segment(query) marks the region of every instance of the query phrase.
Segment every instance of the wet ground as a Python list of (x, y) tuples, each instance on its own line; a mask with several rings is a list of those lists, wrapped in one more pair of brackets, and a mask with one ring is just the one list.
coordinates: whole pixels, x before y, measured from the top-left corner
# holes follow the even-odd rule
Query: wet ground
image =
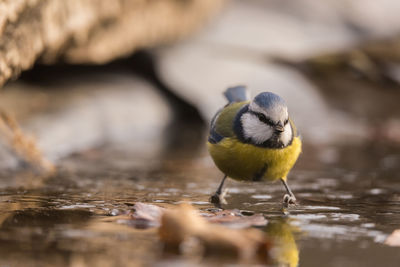
[[(57, 174), (49, 176), (35, 174), (28, 168), (21, 170), (16, 158), (6, 162), (0, 152), (0, 266), (205, 266), (225, 264), (244, 264), (231, 258), (205, 259), (192, 255), (164, 255), (155, 227), (139, 229), (129, 221), (118, 219), (140, 202), (170, 208), (186, 200), (203, 212), (216, 211), (207, 199), (214, 192), (222, 177), (205, 151), (204, 138), (200, 133), (217, 109), (226, 103), (220, 92), (230, 85), (246, 84), (253, 94), (270, 89), (284, 97), (304, 138), (304, 150), (288, 181), (299, 202), (285, 214), (280, 206), (284, 192), (281, 183), (241, 183), (230, 180), (225, 184), (229, 191), (224, 209), (239, 209), (243, 215), (262, 214), (269, 223), (259, 228), (273, 238), (276, 257), (272, 264), (284, 266), (400, 266), (399, 247), (391, 247), (384, 242), (400, 225), (400, 156), (399, 61), (396, 53), (398, 45), (378, 42), (380, 49), (362, 46), (362, 42), (392, 33), (397, 35), (397, 24), (396, 1), (390, 0), (377, 4), (346, 0), (342, 6), (333, 1), (321, 4), (317, 1), (302, 1), (295, 5), (290, 1), (253, 1), (234, 1), (215, 25), (201, 35), (178, 45), (146, 53), (138, 53), (130, 58), (104, 66), (38, 66), (22, 76), (22, 82), (12, 83), (2, 91), (0, 102), (1, 110), (13, 114), (25, 133), (34, 135), (43, 154), (58, 166)], [(347, 47), (343, 54), (318, 57), (319, 52), (336, 51), (338, 47)], [(183, 121), (183, 129), (175, 126)]]
[[(198, 156), (186, 158), (166, 156), (157, 158), (151, 156), (133, 160), (132, 154), (101, 148), (68, 158), (62, 161), (59, 173), (52, 177), (34, 177), (29, 172), (16, 174), (2, 174), (0, 201), (0, 266), (131, 266), (135, 264), (157, 266), (207, 266), (211, 263), (207, 259), (166, 255), (162, 252), (155, 228), (137, 229), (125, 222), (113, 221), (113, 217), (129, 211), (136, 202), (150, 203), (166, 207), (185, 201), (204, 211), (214, 208), (208, 201), (209, 196), (216, 188), (222, 175), (217, 171), (208, 155), (201, 151)], [(299, 201), (297, 206), (290, 208), (289, 215), (283, 215), (280, 203), (284, 192), (280, 183), (241, 183), (230, 180), (226, 185), (229, 189), (227, 209), (240, 209), (245, 214), (261, 213), (269, 221), (268, 225), (260, 228), (268, 232), (268, 226), (275, 225), (285, 227), (286, 231), (275, 233), (280, 249), (284, 251), (279, 259), (280, 263), (296, 266), (297, 261), (289, 256), (299, 254), (299, 266), (397, 266), (400, 261), (399, 248), (387, 246), (383, 243), (394, 230), (400, 228), (400, 186), (398, 174), (400, 170), (400, 152), (394, 145), (376, 144), (370, 145), (358, 145), (338, 147), (318, 147), (306, 146), (300, 160), (291, 174), (289, 182)], [(211, 264), (234, 263), (230, 260), (214, 260)]]
[[(177, 256), (164, 253), (155, 227), (139, 229), (129, 221), (118, 219), (140, 202), (169, 208), (185, 201), (204, 212), (215, 211), (215, 207), (208, 202), (209, 197), (216, 189), (222, 177), (205, 150), (204, 122), (194, 108), (173, 95), (150, 70), (151, 81), (158, 91), (142, 81), (132, 77), (130, 72), (125, 76), (112, 76), (110, 80), (94, 83), (90, 78), (87, 86), (79, 80), (69, 83), (61, 79), (52, 83), (59, 90), (40, 90), (38, 95), (47, 96), (49, 103), (61, 103), (58, 113), (51, 109), (45, 110), (49, 117), (36, 134), (46, 155), (55, 160), (58, 170), (56, 174), (46, 176), (32, 173), (32, 169), (2, 168), (0, 172), (0, 267), (7, 266), (202, 266), (225, 264), (245, 264), (229, 257), (212, 259), (191, 255)], [(369, 89), (368, 83), (354, 79), (351, 75), (315, 75), (311, 72), (304, 72), (312, 77), (321, 77), (310, 80), (320, 88), (319, 92), (329, 104), (338, 109), (333, 111), (324, 101), (311, 104), (295, 101), (299, 110), (309, 105), (309, 113), (295, 114), (301, 118), (298, 125), (304, 137), (304, 150), (288, 181), (299, 202), (286, 213), (282, 211), (283, 186), (279, 183), (241, 183), (230, 180), (225, 184), (229, 191), (224, 209), (239, 209), (244, 216), (260, 214), (268, 220), (267, 226), (257, 226), (274, 240), (275, 266), (398, 266), (400, 261), (399, 248), (384, 243), (394, 230), (400, 229), (400, 151), (398, 111), (396, 101), (399, 96), (398, 87), (382, 88), (377, 83)], [(64, 139), (51, 139), (58, 125), (63, 127), (63, 133), (73, 131)], [(33, 97), (25, 97), (26, 101), (14, 106), (14, 110), (22, 112), (26, 106), (35, 102)], [(38, 91), (28, 87), (13, 99), (21, 100), (21, 95), (36, 96)], [(68, 95), (86, 100), (79, 105), (68, 106)], [(75, 152), (69, 157), (59, 156), (61, 144)], [(332, 117), (337, 111), (350, 122), (338, 124)], [(37, 114), (27, 109), (18, 119), (23, 126), (24, 118)], [(312, 93), (305, 91), (300, 93), (306, 99), (312, 99)], [(141, 99), (142, 106), (132, 105), (132, 99)], [(354, 135), (337, 134), (344, 129)], [(104, 69), (102, 77), (111, 73), (110, 69)], [(330, 139), (324, 146), (316, 141)], [(356, 122), (365, 123), (366, 127), (356, 127)], [(168, 106), (157, 92), (170, 101)], [(82, 139), (91, 141), (89, 145), (81, 144)], [(82, 113), (90, 116), (76, 120)], [(106, 86), (99, 93), (98, 86)], [(64, 140), (52, 143), (47, 140)]]

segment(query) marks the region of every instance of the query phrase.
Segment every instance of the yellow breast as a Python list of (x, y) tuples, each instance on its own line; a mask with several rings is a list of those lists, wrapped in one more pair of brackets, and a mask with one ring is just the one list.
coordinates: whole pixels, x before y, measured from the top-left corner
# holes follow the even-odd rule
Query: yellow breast
[(281, 178), (286, 179), (289, 172), (295, 163), (301, 151), (301, 141), (299, 137), (295, 137), (290, 145), (281, 149), (274, 149), (258, 147), (253, 145), (240, 142), (237, 138), (225, 138), (215, 145), (208, 142), (208, 149), (215, 163), (219, 169), (229, 177), (240, 180), (253, 180), (256, 174), (266, 167), (266, 170), (262, 178), (266, 180), (275, 180)]

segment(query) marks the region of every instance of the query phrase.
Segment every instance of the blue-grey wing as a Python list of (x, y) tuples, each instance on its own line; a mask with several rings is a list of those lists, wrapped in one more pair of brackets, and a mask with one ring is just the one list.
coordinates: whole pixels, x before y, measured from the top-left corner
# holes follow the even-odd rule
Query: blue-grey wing
[(210, 130), (208, 140), (211, 144), (215, 144), (221, 141), (224, 137), (225, 136), (220, 135), (216, 130), (216, 121), (218, 117), (222, 110), (221, 108), (214, 116), (211, 121), (210, 126)]
[[(228, 104), (224, 107), (228, 106), (233, 103), (240, 102), (248, 101), (250, 100), (250, 96), (249, 92), (245, 86), (234, 86), (236, 87), (231, 87), (227, 89), (224, 93), (224, 94), (228, 101)], [(218, 117), (223, 109), (222, 107), (215, 115), (211, 121), (210, 130), (208, 141), (213, 144), (215, 144), (221, 141), (224, 137), (223, 135), (219, 134), (216, 130), (216, 122)]]

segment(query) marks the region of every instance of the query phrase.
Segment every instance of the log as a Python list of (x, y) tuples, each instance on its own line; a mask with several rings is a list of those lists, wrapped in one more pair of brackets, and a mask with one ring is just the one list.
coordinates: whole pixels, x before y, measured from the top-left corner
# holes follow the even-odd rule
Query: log
[(49, 64), (59, 61), (70, 63), (85, 63), (102, 64), (117, 58), (129, 55), (137, 49), (151, 47), (167, 43), (185, 36), (192, 32), (200, 26), (222, 6), (225, 0), (94, 0), (70, 0), (66, 1), (50, 0), (0, 0), (0, 87), (9, 79), (18, 77), (21, 71), (31, 68), (36, 61)]

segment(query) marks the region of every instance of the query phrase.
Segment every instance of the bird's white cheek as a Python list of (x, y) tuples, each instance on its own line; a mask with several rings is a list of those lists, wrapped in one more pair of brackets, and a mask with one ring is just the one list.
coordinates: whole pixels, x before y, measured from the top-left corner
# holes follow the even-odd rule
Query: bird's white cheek
[(243, 130), (244, 136), (253, 140), (254, 143), (260, 144), (264, 142), (269, 139), (272, 135), (273, 134), (273, 130), (267, 125), (259, 121), (258, 118), (251, 114), (244, 114), (241, 119)]
[(280, 139), (281, 141), (285, 146), (288, 145), (292, 138), (292, 129), (289, 123), (285, 125), (284, 130), (281, 134)]

